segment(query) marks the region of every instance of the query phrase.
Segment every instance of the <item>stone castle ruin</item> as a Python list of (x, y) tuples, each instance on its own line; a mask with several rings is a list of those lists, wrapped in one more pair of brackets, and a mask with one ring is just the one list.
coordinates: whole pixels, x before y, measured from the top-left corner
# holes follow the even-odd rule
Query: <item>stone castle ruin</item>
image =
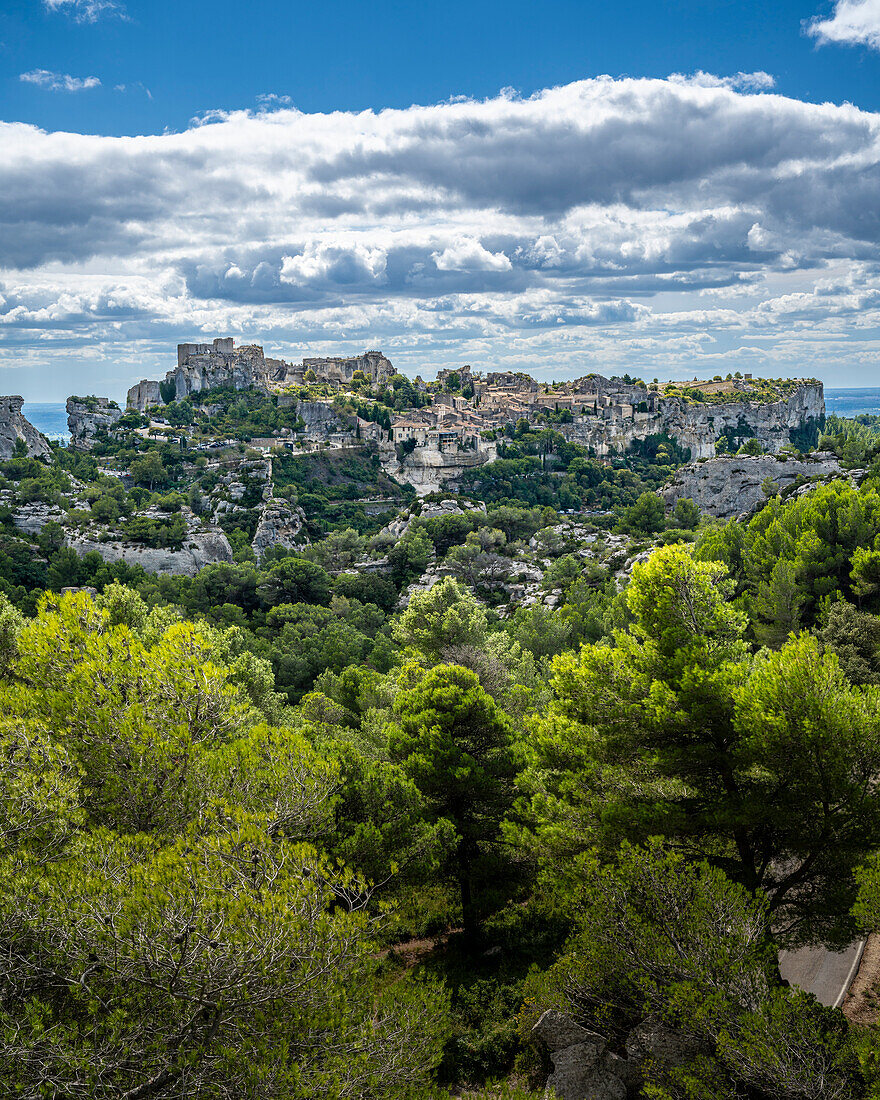
[(307, 379), (336, 386), (344, 385), (351, 382), (356, 371), (361, 371), (373, 385), (385, 383), (395, 372), (392, 364), (380, 351), (370, 350), (360, 356), (346, 357), (307, 358), (297, 365), (278, 359), (265, 357), (262, 345), (252, 344), (235, 346), (233, 338), (215, 338), (211, 343), (184, 343), (177, 346), (177, 367), (167, 372), (163, 380), (143, 380), (128, 390), (127, 406), (143, 412), (148, 408), (183, 399), (190, 394), (222, 386), (231, 386), (236, 389), (255, 387), (266, 392), (277, 392), (306, 383)]

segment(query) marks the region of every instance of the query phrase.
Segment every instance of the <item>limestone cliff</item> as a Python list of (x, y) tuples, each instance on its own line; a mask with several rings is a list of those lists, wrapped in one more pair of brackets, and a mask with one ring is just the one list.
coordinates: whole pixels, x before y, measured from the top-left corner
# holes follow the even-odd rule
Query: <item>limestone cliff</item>
[(679, 498), (690, 498), (703, 511), (713, 516), (726, 519), (733, 518), (749, 511), (766, 498), (762, 486), (767, 477), (783, 489), (801, 477), (807, 479), (838, 474), (842, 471), (836, 455), (822, 452), (801, 458), (785, 458), (773, 456), (721, 456), (679, 468), (669, 485), (659, 491), (667, 506), (672, 507)]
[(400, 460), (393, 449), (384, 449), (382, 456), (382, 467), (385, 472), (400, 482), (411, 484), (419, 496), (425, 496), (431, 493), (453, 488), (464, 472), (493, 460), (498, 455), (494, 444), (485, 444), (483, 450), (477, 451), (467, 449), (443, 451), (427, 448), (417, 448)]
[(194, 576), (205, 566), (218, 562), (231, 563), (233, 559), (233, 551), (225, 533), (220, 529), (214, 526), (190, 531), (180, 550), (150, 547), (123, 541), (102, 541), (97, 538), (72, 534), (68, 537), (67, 545), (80, 556), (95, 550), (105, 562), (123, 561), (130, 565), (140, 565), (146, 572)]
[(820, 383), (811, 381), (798, 384), (788, 396), (772, 402), (745, 399), (727, 402), (699, 403), (675, 396), (651, 397), (650, 406), (640, 411), (638, 404), (599, 409), (595, 415), (582, 415), (560, 429), (571, 441), (594, 448), (599, 455), (624, 451), (636, 440), (663, 433), (676, 440), (679, 446), (690, 450), (692, 460), (715, 456), (715, 443), (726, 433), (736, 440), (756, 437), (766, 452), (777, 453), (791, 442), (791, 433), (816, 432), (825, 421), (824, 386)]
[(0, 397), (0, 459), (10, 459), (13, 455), (18, 441), (24, 442), (29, 457), (51, 457), (52, 452), (47, 439), (22, 415), (23, 397), (16, 395)]
[(112, 429), (123, 414), (117, 403), (104, 397), (79, 398), (72, 396), (67, 399), (66, 405), (71, 446), (83, 450), (90, 450), (98, 434)]

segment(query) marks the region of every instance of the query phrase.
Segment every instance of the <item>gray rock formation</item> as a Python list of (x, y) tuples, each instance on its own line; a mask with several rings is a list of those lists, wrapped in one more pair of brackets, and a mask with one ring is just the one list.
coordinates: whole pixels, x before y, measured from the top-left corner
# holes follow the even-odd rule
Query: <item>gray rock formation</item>
[(71, 446), (83, 450), (90, 450), (98, 433), (112, 429), (123, 414), (117, 403), (104, 397), (79, 398), (71, 396), (67, 398), (66, 407)]
[[(594, 448), (598, 454), (623, 453), (633, 442), (662, 432), (675, 439), (679, 446), (689, 449), (693, 460), (715, 456), (715, 442), (728, 431), (741, 439), (755, 437), (767, 452), (777, 453), (791, 442), (790, 432), (820, 426), (825, 413), (824, 388), (820, 382), (805, 381), (798, 384), (789, 396), (774, 402), (762, 402), (748, 397), (747, 383), (743, 383), (742, 399), (709, 404), (688, 402), (682, 397), (661, 395), (636, 389), (615, 398), (615, 402), (575, 418), (573, 424), (560, 426), (561, 432), (574, 442)], [(616, 381), (597, 378), (590, 383), (598, 392)]]
[(64, 523), (65, 513), (56, 505), (40, 502), (33, 502), (17, 506), (13, 512), (12, 519), (14, 526), (27, 534), (38, 535), (49, 522)]
[(647, 1061), (664, 1062), (673, 1065), (684, 1065), (704, 1050), (704, 1046), (695, 1036), (667, 1027), (652, 1017), (647, 1017), (629, 1033), (626, 1043), (627, 1058), (634, 1064)]
[(285, 549), (298, 549), (309, 542), (305, 529), (306, 518), (302, 509), (297, 506), (292, 506), (285, 501), (272, 498), (265, 502), (252, 543), (253, 550), (259, 562), (268, 549), (279, 546)]
[(344, 433), (350, 433), (354, 436), (356, 425), (354, 417), (340, 415), (333, 407), (329, 401), (299, 401), (297, 408), (297, 413), (303, 420), (305, 424), (305, 438), (310, 441), (324, 440), (333, 434)]
[(465, 450), (442, 451), (418, 447), (399, 461), (393, 448), (382, 451), (382, 467), (385, 472), (399, 481), (411, 484), (419, 496), (425, 496), (431, 493), (455, 488), (457, 482), (466, 470), (483, 465), (496, 457), (495, 444), (486, 444), (484, 451)]
[(107, 562), (123, 561), (130, 565), (140, 565), (146, 572), (194, 576), (205, 566), (219, 562), (232, 563), (233, 552), (225, 533), (216, 526), (191, 530), (180, 550), (147, 547), (137, 544), (119, 541), (104, 541), (76, 534), (69, 536), (67, 543), (80, 557), (94, 550)]
[(143, 413), (149, 408), (163, 404), (158, 381), (143, 380), (129, 389), (127, 397), (127, 406)]
[(749, 511), (765, 499), (762, 485), (767, 477), (784, 489), (799, 477), (810, 478), (836, 475), (841, 472), (839, 460), (833, 454), (821, 452), (801, 458), (785, 458), (773, 456), (720, 456), (679, 468), (670, 484), (659, 491), (665, 503), (671, 508), (679, 498), (691, 498), (702, 511), (719, 518), (732, 518)]
[(554, 1010), (547, 1010), (539, 1019), (533, 1029), (533, 1035), (547, 1046), (554, 1069), (547, 1081), (547, 1092), (560, 1100), (627, 1100), (627, 1083), (614, 1069), (625, 1060), (607, 1052), (607, 1042), (603, 1037), (582, 1027), (565, 1014)]
[(51, 457), (52, 452), (47, 439), (22, 415), (23, 397), (16, 395), (0, 397), (0, 459), (6, 460), (13, 456), (17, 442), (21, 441), (26, 445), (28, 457)]

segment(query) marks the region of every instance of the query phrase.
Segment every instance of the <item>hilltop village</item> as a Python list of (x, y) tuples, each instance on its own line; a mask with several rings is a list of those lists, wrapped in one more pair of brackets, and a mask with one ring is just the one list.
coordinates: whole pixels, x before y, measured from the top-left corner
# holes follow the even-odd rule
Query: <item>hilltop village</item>
[[(276, 553), (296, 553), (335, 533), (349, 531), (359, 549), (348, 565), (377, 576), (393, 568), (393, 551), (433, 515), (461, 516), (498, 506), (539, 509), (526, 524), (529, 537), (546, 527), (587, 557), (612, 558), (624, 576), (646, 547), (643, 537), (683, 527), (682, 515), (736, 516), (765, 500), (765, 482), (784, 488), (840, 472), (836, 455), (815, 453), (825, 421), (822, 383), (811, 380), (768, 380), (736, 375), (701, 382), (665, 383), (592, 374), (560, 383), (539, 382), (525, 373), (443, 369), (433, 381), (403, 376), (380, 350), (353, 357), (309, 357), (296, 364), (265, 356), (262, 346), (220, 339), (178, 345), (176, 364), (159, 380), (142, 380), (128, 391), (126, 409), (106, 396), (72, 396), (67, 401), (70, 447), (51, 447), (21, 415), (21, 398), (8, 398), (0, 411), (0, 457), (12, 461), (0, 494), (0, 507), (20, 537), (52, 542), (82, 561), (101, 561), (114, 568), (193, 576), (210, 564), (268, 560)], [(557, 595), (541, 587), (550, 559), (506, 536), (506, 545), (480, 546), (470, 582), (478, 589), (494, 571), (500, 579), (491, 598), (514, 610), (520, 600), (553, 600)], [(432, 585), (447, 569), (429, 554), (412, 585)]]
[[(217, 338), (210, 344), (181, 344), (177, 350), (177, 365), (160, 381), (144, 380), (129, 390), (127, 407), (150, 415), (152, 428), (164, 427), (163, 407), (179, 405), (212, 388), (253, 389), (272, 395), (279, 408), (297, 406), (301, 418), (297, 429), (281, 428), (269, 439), (251, 439), (252, 445), (265, 450), (277, 445), (345, 447), (369, 441), (377, 444), (385, 471), (410, 483), (421, 496), (455, 482), (462, 471), (498, 458), (497, 440), (518, 423), (554, 429), (565, 438), (604, 458), (623, 453), (636, 442), (658, 434), (668, 435), (695, 460), (715, 455), (719, 439), (738, 446), (747, 438), (755, 439), (764, 453), (775, 454), (791, 443), (792, 433), (816, 434), (824, 414), (823, 386), (814, 380), (756, 381), (749, 374), (704, 382), (666, 384), (592, 374), (559, 384), (540, 383), (525, 373), (503, 372), (480, 374), (467, 365), (457, 370), (439, 370), (435, 382), (405, 378), (380, 351), (368, 351), (357, 357), (307, 358), (297, 365), (266, 357), (260, 345), (235, 346), (231, 338)], [(73, 439), (81, 442), (93, 433), (89, 417), (75, 404), (70, 408)], [(373, 399), (391, 410), (388, 416), (371, 418), (364, 401)]]

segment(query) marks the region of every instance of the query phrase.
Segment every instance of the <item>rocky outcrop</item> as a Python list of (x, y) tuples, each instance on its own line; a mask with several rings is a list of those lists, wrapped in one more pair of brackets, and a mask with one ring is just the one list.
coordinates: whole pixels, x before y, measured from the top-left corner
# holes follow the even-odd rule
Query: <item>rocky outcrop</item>
[(679, 468), (670, 484), (659, 491), (666, 505), (672, 508), (678, 499), (691, 498), (703, 512), (719, 518), (733, 518), (749, 511), (765, 499), (763, 484), (768, 478), (782, 490), (800, 478), (808, 479), (840, 474), (841, 468), (839, 460), (831, 453), (820, 452), (803, 458), (767, 456), (720, 456)]
[(112, 429), (123, 414), (117, 403), (104, 397), (79, 398), (71, 396), (67, 400), (66, 405), (71, 446), (83, 450), (90, 450), (99, 433), (106, 432)]
[(715, 456), (715, 443), (725, 434), (737, 441), (755, 437), (766, 452), (777, 453), (791, 443), (792, 433), (816, 433), (825, 420), (824, 385), (813, 381), (804, 381), (797, 384), (788, 396), (772, 402), (749, 400), (745, 390), (740, 400), (711, 403), (686, 401), (684, 397), (654, 395), (643, 390), (646, 400), (632, 404), (616, 404), (597, 409), (595, 414), (577, 416), (572, 424), (559, 427), (566, 437), (581, 445), (591, 447), (600, 455), (625, 452), (633, 442), (664, 433), (675, 440), (680, 447), (688, 449), (693, 460)]
[(302, 509), (297, 506), (292, 506), (285, 501), (272, 498), (265, 502), (253, 540), (252, 545), (257, 561), (261, 560), (266, 551), (274, 547), (280, 547), (291, 550), (300, 548), (309, 542), (305, 529), (306, 517)]
[(186, 343), (178, 345), (177, 367), (167, 372), (163, 382), (143, 380), (128, 391), (127, 405), (142, 412), (150, 406), (163, 403), (165, 398), (179, 400), (190, 394), (222, 386), (244, 389), (252, 386), (267, 392), (301, 384), (312, 379), (338, 386), (352, 381), (355, 371), (362, 371), (373, 385), (381, 385), (394, 374), (393, 364), (379, 351), (368, 351), (361, 356), (304, 359), (301, 364), (291, 364), (283, 360), (265, 357), (262, 346), (256, 344), (235, 346), (233, 338), (215, 338), (211, 343)]
[(305, 425), (305, 438), (310, 441), (326, 440), (329, 436), (341, 433), (350, 433), (353, 439), (356, 428), (356, 419), (352, 416), (343, 415), (337, 412), (329, 401), (300, 401), (297, 406), (297, 415), (302, 418)]
[(477, 451), (469, 449), (444, 451), (418, 447), (400, 460), (393, 450), (384, 450), (382, 460), (383, 470), (398, 481), (411, 484), (420, 497), (454, 488), (458, 481), (466, 471), (485, 464), (496, 456), (494, 445), (488, 444), (485, 450)]
[(630, 1031), (625, 1043), (625, 1056), (609, 1051), (607, 1042), (603, 1036), (581, 1026), (566, 1013), (551, 1009), (544, 1012), (533, 1028), (532, 1034), (547, 1048), (553, 1067), (547, 1081), (547, 1094), (562, 1100), (623, 1100), (640, 1095), (644, 1070), (650, 1065), (684, 1066), (707, 1049), (696, 1036), (668, 1027), (649, 1016)]
[(219, 562), (232, 563), (233, 552), (225, 533), (217, 527), (207, 527), (189, 531), (181, 549), (155, 548), (123, 541), (104, 541), (86, 536), (70, 535), (66, 543), (80, 556), (95, 550), (107, 563), (122, 561), (130, 565), (140, 565), (146, 572), (194, 576), (205, 566)]
[(43, 502), (33, 502), (16, 507), (12, 514), (12, 522), (17, 529), (31, 535), (38, 535), (48, 523), (53, 522), (63, 524), (66, 514), (56, 505)]
[[(618, 1065), (626, 1060), (607, 1053), (607, 1042), (601, 1035), (583, 1028), (564, 1013), (548, 1009), (533, 1027), (533, 1035), (544, 1043), (549, 1051), (553, 1069), (547, 1081), (547, 1092), (560, 1100), (626, 1100), (628, 1090)], [(629, 1066), (622, 1071), (628, 1075)]]
[(143, 380), (129, 389), (127, 397), (127, 407), (135, 409), (142, 413), (152, 407), (158, 406), (164, 403), (162, 398), (158, 381)]
[(6, 460), (12, 457), (19, 441), (24, 442), (28, 457), (49, 458), (52, 453), (48, 441), (22, 414), (23, 398), (17, 395), (0, 397), (0, 459)]

